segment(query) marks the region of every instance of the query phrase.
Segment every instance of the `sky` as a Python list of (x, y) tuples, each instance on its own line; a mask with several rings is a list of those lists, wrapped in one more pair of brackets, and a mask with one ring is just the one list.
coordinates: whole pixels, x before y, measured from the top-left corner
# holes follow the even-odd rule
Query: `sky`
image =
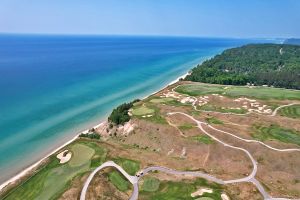
[(0, 0), (0, 33), (26, 33), (49, 34), (93, 34), (116, 35), (159, 35), (182, 36), (219, 37), (264, 38), (272, 38), (279, 37), (283, 38), (292, 37), (300, 37), (300, 0), (105, 0)]

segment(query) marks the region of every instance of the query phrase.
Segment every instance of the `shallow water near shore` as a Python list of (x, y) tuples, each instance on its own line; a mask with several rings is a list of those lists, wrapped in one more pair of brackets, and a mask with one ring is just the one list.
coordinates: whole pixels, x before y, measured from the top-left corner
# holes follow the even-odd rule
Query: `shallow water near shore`
[(110, 36), (70, 36), (14, 35), (0, 35), (0, 156), (0, 184), (18, 172), (44, 156), (52, 150), (61, 145), (77, 133), (104, 120), (114, 107), (123, 102), (127, 102), (137, 98), (141, 98), (162, 88), (171, 81), (184, 74), (197, 64), (227, 48), (238, 46), (249, 43), (267, 42), (262, 40), (201, 38)]

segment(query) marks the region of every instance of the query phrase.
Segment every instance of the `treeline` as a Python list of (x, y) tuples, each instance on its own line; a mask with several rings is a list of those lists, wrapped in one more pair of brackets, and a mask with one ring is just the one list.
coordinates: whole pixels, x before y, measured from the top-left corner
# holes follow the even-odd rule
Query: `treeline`
[(221, 54), (211, 59), (204, 62), (193, 69), (191, 74), (186, 77), (185, 80), (217, 84), (240, 85), (244, 85), (248, 83), (259, 85), (268, 85), (272, 86), (296, 89), (300, 89), (300, 46), (279, 44), (254, 44), (226, 50)]
[(133, 104), (141, 100), (137, 99), (129, 103), (124, 103), (119, 106), (113, 110), (109, 117), (108, 116), (108, 121), (113, 123), (117, 125), (122, 124), (122, 125), (130, 120), (130, 116), (128, 114), (129, 109), (132, 108)]

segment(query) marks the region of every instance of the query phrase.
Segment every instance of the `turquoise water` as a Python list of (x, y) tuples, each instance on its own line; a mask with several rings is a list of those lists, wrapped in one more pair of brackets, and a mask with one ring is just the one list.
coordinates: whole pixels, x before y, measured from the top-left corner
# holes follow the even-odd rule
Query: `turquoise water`
[(179, 76), (184, 74), (195, 65), (227, 48), (253, 42), (262, 42), (257, 40), (194, 38), (160, 37), (128, 37), (106, 36), (50, 36), (16, 35), (0, 35), (0, 154), (0, 182), (4, 181), (22, 169), (36, 161), (71, 138), (77, 133), (91, 126), (99, 123), (107, 117), (113, 107), (123, 102), (143, 97), (161, 88)]

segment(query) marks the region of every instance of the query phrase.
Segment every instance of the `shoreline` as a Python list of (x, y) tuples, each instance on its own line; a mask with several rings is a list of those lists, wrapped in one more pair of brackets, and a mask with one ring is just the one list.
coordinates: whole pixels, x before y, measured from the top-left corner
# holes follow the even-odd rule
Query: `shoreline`
[[(0, 185), (0, 192), (6, 187), (28, 174), (29, 172), (39, 165), (50, 156), (54, 154), (65, 147), (66, 146), (73, 142), (78, 138), (79, 138), (79, 135), (83, 133), (86, 134), (92, 128), (97, 128), (102, 125), (106, 121), (102, 121), (101, 123), (95, 125), (90, 128), (84, 130), (78, 133), (72, 138), (69, 140), (68, 140), (63, 144), (49, 153), (45, 156), (44, 156), (39, 160), (18, 173)], [(141, 100), (143, 100), (147, 98), (152, 95), (153, 95), (169, 86), (178, 82), (181, 78), (185, 78), (190, 73), (190, 69), (188, 72), (178, 77), (169, 83), (165, 85), (161, 88), (154, 92), (142, 98)]]

